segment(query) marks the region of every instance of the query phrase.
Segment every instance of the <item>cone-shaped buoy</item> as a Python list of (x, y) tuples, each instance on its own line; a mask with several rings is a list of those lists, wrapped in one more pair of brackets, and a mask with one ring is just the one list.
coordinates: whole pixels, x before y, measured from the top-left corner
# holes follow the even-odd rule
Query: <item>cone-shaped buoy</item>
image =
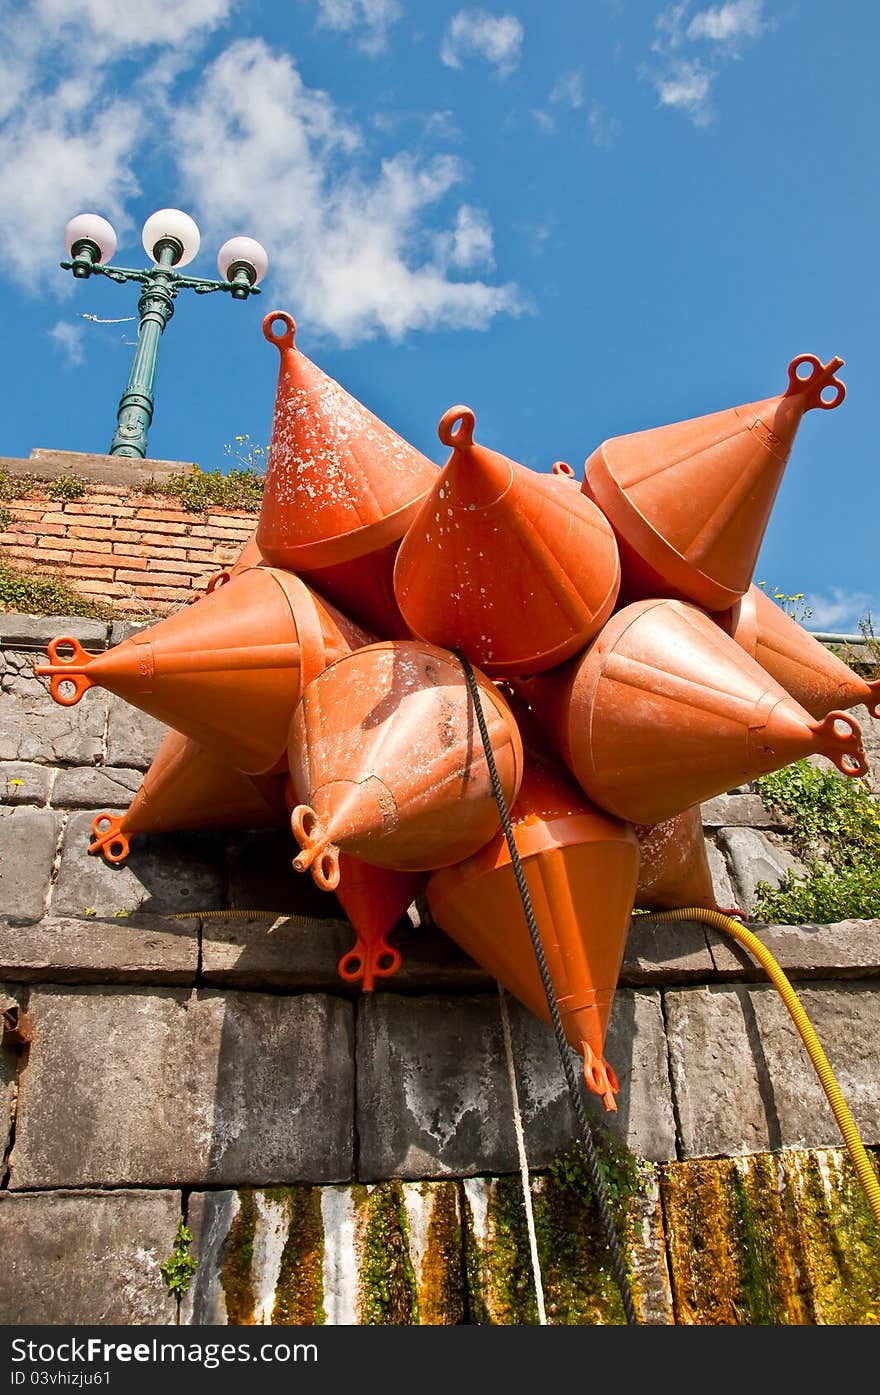
[(639, 843), (641, 857), (635, 903), (640, 910), (653, 910), (698, 907), (718, 909), (706, 848), (700, 807), (696, 806), (651, 827), (636, 825), (634, 830)]
[(863, 775), (868, 771), (858, 722), (842, 712), (831, 712), (821, 721), (814, 719), (698, 607), (671, 600), (653, 600), (631, 604), (613, 616), (586, 654), (548, 675), (515, 681), (589, 797), (601, 808), (636, 824), (654, 825), (735, 786), (815, 752), (829, 757), (845, 775)]
[(335, 894), (356, 933), (355, 945), (339, 960), (338, 971), (347, 982), (361, 982), (364, 992), (373, 992), (375, 978), (396, 974), (401, 964), (401, 953), (387, 941), (387, 935), (398, 923), (414, 900), (425, 888), (429, 874), (425, 872), (407, 872), (372, 866), (353, 856), (341, 853), (339, 859), (340, 878)]
[(566, 467), (557, 465), (554, 475), (541, 475), (473, 441), (474, 414), (468, 407), (452, 407), (439, 422), (439, 437), (453, 453), (406, 533), (397, 556), (393, 579), (398, 605), (411, 631), (426, 640), (461, 652), (491, 675), (526, 674), (550, 668), (582, 649), (612, 612), (621, 580), (618, 553), (613, 531), (599, 509), (576, 488)]
[(847, 709), (863, 703), (874, 718), (880, 717), (880, 680), (868, 682), (817, 640), (758, 587), (753, 584), (741, 601), (728, 612), (716, 618), (737, 643), (785, 688), (813, 717), (822, 718), (834, 709)]
[[(516, 843), (567, 1040), (583, 1056), (586, 1082), (612, 1109), (618, 1081), (603, 1056), (605, 1038), (631, 916), (639, 865), (639, 847), (631, 827), (596, 810), (569, 779), (528, 758), (520, 794), (510, 813)], [(443, 930), (545, 1023), (551, 1018), (504, 833), (498, 833), (486, 847), (460, 865), (432, 874), (426, 893), (433, 917)]]
[(248, 569), (190, 606), (98, 655), (87, 654), (76, 640), (62, 636), (48, 645), (50, 663), (35, 666), (36, 674), (51, 676), (50, 693), (62, 705), (74, 705), (90, 686), (102, 686), (194, 740), (237, 769), (256, 775), (273, 771), (284, 756), (291, 716), (305, 684), (330, 662), (373, 638), (312, 593), (302, 580), (287, 572), (259, 566)]
[(205, 590), (209, 593), (227, 582), (242, 571), (254, 566), (260, 565), (264, 559), (257, 542), (255, 529), (245, 543), (238, 557), (232, 566), (226, 567), (215, 573), (209, 579)]
[[(340, 848), (373, 865), (403, 871), (424, 871), (451, 864), (474, 852), (494, 835), (501, 825), (475, 715), (462, 666), (452, 653), (418, 641), (387, 641), (364, 648), (337, 661), (306, 688), (291, 723), (288, 756), (292, 789), (300, 802), (292, 817), (293, 832), (303, 850), (293, 863), (295, 870), (311, 869), (316, 883), (325, 890), (335, 890), (339, 880), (338, 854)], [(518, 728), (505, 700), (484, 674), (475, 674), (504, 795), (510, 804), (520, 787), (523, 755)]]
[(288, 813), (284, 795), (284, 775), (251, 777), (219, 761), (215, 755), (175, 730), (170, 730), (165, 736), (127, 812), (122, 817), (105, 813), (97, 815), (92, 825), (94, 841), (89, 845), (89, 853), (101, 852), (108, 863), (119, 864), (129, 855), (131, 838), (139, 834), (195, 829), (249, 829), (284, 826)]
[[(349, 588), (345, 609), (372, 629), (383, 633), (392, 625), (400, 629), (391, 580), (394, 551), (427, 491), (435, 482), (439, 468), (362, 405), (295, 347), (295, 322), (289, 314), (277, 310), (264, 317), (263, 333), (279, 349), (281, 358), (268, 467), (257, 531), (259, 549), (272, 565), (294, 569), (311, 581), (322, 594), (333, 595), (332, 568), (361, 560), (360, 590)], [(374, 589), (393, 610), (377, 613), (370, 603)], [(371, 587), (362, 577), (372, 569), (376, 574)]]
[(800, 420), (809, 408), (833, 409), (843, 401), (846, 387), (834, 375), (844, 360), (835, 357), (825, 366), (814, 355), (801, 355), (789, 365), (789, 388), (780, 396), (681, 423), (606, 440), (587, 460), (582, 488), (604, 511), (619, 539), (622, 573), (621, 596), (626, 601), (661, 595), (689, 599), (713, 611), (732, 606), (748, 589), (770, 514)]

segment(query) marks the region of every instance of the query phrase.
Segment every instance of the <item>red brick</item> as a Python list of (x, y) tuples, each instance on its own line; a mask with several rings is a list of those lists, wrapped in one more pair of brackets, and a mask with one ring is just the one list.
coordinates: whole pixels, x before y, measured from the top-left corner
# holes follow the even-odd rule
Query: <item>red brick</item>
[(197, 515), (190, 512), (186, 512), (177, 508), (158, 509), (154, 507), (148, 508), (138, 507), (136, 511), (136, 520), (167, 520), (187, 523), (191, 523)]
[(137, 569), (142, 573), (146, 572), (147, 562), (145, 558), (138, 556), (129, 556), (116, 549), (111, 555), (112, 564), (118, 569), (122, 568), (132, 570)]
[(57, 551), (44, 548), (40, 548), (17, 545), (8, 545), (4, 547), (4, 556), (20, 559), (33, 560), (49, 565), (54, 564), (68, 563), (72, 554), (68, 551)]
[[(116, 579), (133, 583), (140, 590), (145, 583), (154, 584), (162, 584), (161, 576), (168, 575), (162, 573), (160, 577), (151, 576), (146, 570), (139, 570), (129, 569), (126, 561), (124, 565), (118, 565), (116, 569)], [(180, 585), (188, 588), (188, 579), (182, 579)]]
[(148, 587), (139, 587), (137, 594), (145, 599), (170, 600), (185, 602), (188, 593), (183, 589), (154, 586)]
[(137, 519), (137, 526), (144, 534), (163, 533), (178, 535), (183, 535), (189, 532), (189, 526), (183, 523), (174, 521), (143, 519)]
[(86, 579), (82, 580), (72, 576), (69, 580), (76, 590), (86, 595), (93, 596), (100, 599), (107, 599), (128, 598), (131, 594), (131, 588), (120, 585), (109, 580), (98, 582)]
[(132, 546), (121, 546), (118, 550), (128, 555), (139, 555), (151, 559), (172, 562), (189, 560), (188, 551), (185, 547), (168, 547), (153, 545), (151, 539), (151, 546), (147, 550), (142, 543), (140, 547)]
[(42, 519), (43, 523), (61, 524), (68, 528), (71, 524), (71, 520), (70, 516), (58, 510), (57, 506), (54, 505), (49, 509), (43, 512)]
[(245, 523), (238, 529), (233, 526), (224, 526), (216, 524), (202, 524), (193, 526), (191, 534), (192, 538), (206, 538), (221, 542), (245, 542), (253, 530)]
[(151, 574), (156, 572), (175, 573), (182, 577), (196, 575), (210, 574), (211, 568), (203, 563), (181, 561), (151, 556), (147, 563), (148, 570)]
[(64, 505), (65, 513), (85, 515), (93, 514), (105, 518), (109, 515), (129, 517), (133, 516), (135, 511), (132, 506), (119, 503), (105, 505), (99, 504), (92, 505), (91, 502), (82, 504), (71, 502)]
[(69, 537), (65, 540), (70, 546), (74, 556), (80, 555), (109, 554), (112, 550), (111, 542), (106, 542), (87, 540), (79, 540)]
[[(68, 531), (63, 525), (41, 522), (35, 525), (29, 520), (18, 520), (19, 526), (15, 529), (20, 535), (30, 537), (46, 537), (50, 536), (61, 537), (66, 536)], [(11, 528), (15, 528), (14, 522)]]
[(67, 578), (71, 580), (77, 580), (81, 578), (87, 580), (113, 580), (114, 572), (112, 567), (80, 563), (78, 559), (74, 559), (69, 567), (65, 569)]
[(140, 533), (112, 527), (99, 527), (83, 526), (79, 524), (71, 524), (68, 529), (68, 535), (72, 538), (81, 538), (96, 541), (106, 541), (114, 546), (120, 542), (134, 542), (138, 543), (142, 540)]
[(46, 508), (38, 506), (33, 506), (15, 501), (4, 501), (4, 506), (15, 512), (16, 515), (24, 519), (28, 518), (37, 520), (42, 519)]

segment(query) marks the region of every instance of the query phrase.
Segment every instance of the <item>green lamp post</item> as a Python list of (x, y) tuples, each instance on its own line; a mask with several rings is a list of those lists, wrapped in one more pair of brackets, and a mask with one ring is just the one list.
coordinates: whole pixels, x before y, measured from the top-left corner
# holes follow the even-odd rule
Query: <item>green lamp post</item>
[(98, 273), (118, 283), (134, 281), (144, 286), (138, 302), (139, 327), (137, 344), (128, 381), (119, 403), (116, 428), (109, 451), (111, 455), (146, 458), (148, 432), (154, 409), (153, 393), (159, 344), (165, 327), (173, 315), (175, 297), (184, 288), (202, 295), (218, 291), (228, 292), (233, 299), (242, 300), (259, 293), (258, 282), (265, 276), (269, 260), (264, 248), (252, 238), (239, 236), (225, 242), (218, 253), (219, 282), (180, 274), (179, 269), (194, 259), (200, 247), (200, 232), (190, 215), (176, 209), (162, 209), (149, 216), (141, 232), (144, 248), (155, 264), (148, 270), (136, 270), (108, 265), (118, 245), (115, 232), (109, 221), (93, 213), (79, 214), (67, 222), (64, 242), (71, 260), (60, 264), (80, 280)]

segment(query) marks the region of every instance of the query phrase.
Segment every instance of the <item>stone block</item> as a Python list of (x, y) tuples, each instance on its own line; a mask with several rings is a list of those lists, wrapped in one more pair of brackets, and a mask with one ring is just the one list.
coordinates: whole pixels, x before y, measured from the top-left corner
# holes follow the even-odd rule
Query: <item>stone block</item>
[(104, 810), (110, 808), (125, 807), (130, 803), (142, 782), (143, 774), (138, 770), (115, 767), (88, 767), (81, 766), (60, 769), (57, 773), (52, 794), (52, 805), (57, 808)]
[(170, 984), (195, 983), (198, 963), (198, 921), (136, 916), (122, 919), (100, 920), (96, 918), (46, 918), (33, 925), (14, 925), (0, 919), (0, 974), (15, 982), (96, 983), (152, 982)]
[[(21, 1050), (0, 1046), (0, 1157), (5, 1157), (9, 1145), (17, 1088), (17, 1078), (22, 1059)], [(0, 998), (6, 1006), (16, 1002), (21, 1002), (23, 995), (19, 987), (10, 983), (0, 983)]]
[(88, 692), (80, 703), (69, 708), (53, 701), (48, 689), (48, 680), (34, 676), (33, 668), (40, 655), (7, 650), (2, 653), (5, 665), (0, 684), (0, 760), (32, 762), (43, 764), (94, 764), (102, 758), (104, 732), (109, 696), (99, 689)]
[(158, 1269), (171, 1252), (182, 1209), (179, 1191), (75, 1192), (59, 1191), (32, 1195), (0, 1192), (0, 1243), (4, 1256), (0, 1290), (0, 1322), (18, 1327), (56, 1325), (170, 1325), (175, 1323), (177, 1306)]
[[(880, 972), (880, 920), (851, 920), (829, 925), (810, 924), (799, 926), (785, 926), (754, 924), (749, 927), (774, 956), (789, 977), (795, 979), (876, 977)], [(723, 932), (707, 928), (707, 939), (714, 964), (719, 975), (730, 978), (766, 981), (766, 974), (748, 950)]]
[(462, 950), (437, 926), (429, 922), (414, 925), (405, 916), (390, 935), (389, 940), (399, 951), (402, 957), (401, 967), (396, 974), (382, 981), (382, 991), (449, 991), (454, 992), (491, 991), (496, 989), (496, 980)]
[(404, 1183), (387, 1180), (373, 1187), (289, 1188), (193, 1193), (189, 1199), (188, 1218), (194, 1237), (192, 1252), (199, 1259), (195, 1280), (181, 1307), (181, 1323), (220, 1325), (262, 1324), (285, 1325), (357, 1325), (361, 1324), (448, 1325), (463, 1322), (461, 1235), (457, 1184), (449, 1182)]
[(0, 615), (0, 643), (4, 648), (40, 650), (44, 657), (48, 644), (54, 639), (61, 636), (74, 638), (89, 652), (102, 652), (107, 646), (108, 625), (106, 621), (70, 616), (38, 616), (8, 612)]
[(10, 1187), (15, 1190), (65, 1186), (284, 1185), (301, 1182), (349, 1180), (353, 1162), (353, 1030), (351, 1005), (326, 995), (279, 996), (158, 989), (37, 989), (30, 991), (29, 1007), (35, 1034), (20, 1082), (15, 1144), (10, 1159)]
[(720, 795), (700, 805), (704, 829), (714, 830), (724, 827), (744, 827), (760, 829), (783, 829), (789, 826), (784, 817), (766, 807), (758, 794), (741, 792)]
[(243, 914), (230, 918), (204, 918), (202, 934), (202, 973), (204, 982), (246, 988), (326, 989), (339, 992), (348, 991), (337, 970), (338, 962), (351, 946), (353, 933), (348, 923), (337, 919), (298, 924), (295, 919), (247, 918)]
[(279, 915), (296, 915), (318, 919), (337, 920), (344, 917), (336, 896), (318, 889), (311, 876), (295, 872), (291, 865), (298, 849), (289, 827), (226, 833), (225, 837), (229, 904), (245, 913), (250, 910), (272, 911)]
[(117, 911), (131, 913), (138, 910), (159, 916), (221, 908), (224, 895), (224, 868), (221, 838), (214, 834), (149, 835), (133, 840), (130, 856), (121, 867), (106, 863), (102, 856), (88, 854), (94, 813), (84, 811), (71, 816), (64, 831), (60, 867), (51, 898), (51, 915), (81, 917), (89, 909), (100, 918), (111, 919)]
[(749, 1154), (779, 1147), (781, 1142), (773, 1097), (773, 1085), (746, 988), (711, 984), (703, 987), (671, 988), (664, 993), (666, 1033), (682, 1157)]
[(3, 762), (0, 765), (0, 802), (6, 805), (28, 805), (43, 806), (48, 802), (53, 773), (48, 767), (31, 763)]
[(595, 1119), (638, 1157), (655, 1162), (663, 1161), (676, 1156), (676, 1131), (664, 1019), (660, 993), (656, 991), (629, 991), (617, 989), (605, 1041), (605, 1056), (617, 1074), (620, 1086), (616, 1111), (607, 1113), (595, 1095), (587, 1096)]
[(708, 951), (703, 925), (695, 922), (657, 922), (649, 915), (634, 917), (625, 946), (620, 975), (620, 983), (626, 985), (653, 983), (683, 982), (696, 978), (705, 978), (712, 968), (712, 961)]
[[(875, 983), (824, 983), (799, 986), (797, 995), (817, 1035), (865, 1145), (872, 1148), (880, 1144), (880, 1100), (877, 1089), (877, 1041), (880, 1036), (880, 987)], [(784, 1147), (830, 1147), (840, 1143), (841, 1134), (822, 1087), (795, 1026), (781, 998), (770, 985), (748, 990), (777, 1115), (780, 1145)]]
[(726, 859), (721, 851), (708, 837), (705, 841), (707, 858), (712, 879), (713, 892), (718, 906), (722, 908), (734, 908), (736, 900)]
[(747, 827), (724, 827), (718, 831), (718, 841), (728, 860), (737, 903), (747, 914), (755, 905), (757, 883), (762, 880), (774, 888), (779, 886), (788, 870), (794, 871), (796, 875), (804, 875), (805, 869), (784, 847), (773, 843), (762, 833)]
[(124, 700), (116, 694), (109, 694), (106, 748), (106, 765), (119, 766), (147, 771), (168, 729), (166, 725)]
[(138, 622), (119, 620), (111, 622), (109, 632), (108, 647), (114, 647), (136, 634), (153, 626), (156, 622), (151, 619)]
[(0, 808), (0, 904), (6, 917), (14, 921), (26, 922), (39, 920), (44, 913), (48, 895), (61, 819), (50, 810), (25, 806), (16, 808)]

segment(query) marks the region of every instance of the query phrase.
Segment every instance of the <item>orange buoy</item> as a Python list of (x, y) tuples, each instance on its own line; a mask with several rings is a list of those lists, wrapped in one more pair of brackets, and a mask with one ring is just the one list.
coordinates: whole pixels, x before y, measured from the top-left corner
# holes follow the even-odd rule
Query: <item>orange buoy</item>
[[(783, 395), (677, 424), (608, 439), (587, 459), (582, 490), (599, 505), (617, 533), (623, 576), (621, 594), (625, 602), (660, 595), (692, 600), (711, 611), (731, 607), (748, 589), (771, 511), (801, 417), (810, 408), (832, 409), (844, 401), (845, 385), (834, 375), (844, 362), (836, 356), (826, 365), (807, 353), (791, 361), (788, 388)], [(800, 367), (809, 366), (809, 375), (800, 378)]]
[(782, 685), (813, 717), (821, 718), (834, 709), (846, 709), (863, 703), (874, 718), (880, 717), (880, 680), (868, 682), (817, 640), (758, 587), (753, 585), (732, 610), (716, 618), (742, 648)]
[(413, 633), (430, 642), (460, 651), (491, 675), (527, 674), (550, 668), (584, 648), (611, 613), (621, 584), (618, 551), (613, 531), (599, 509), (574, 487), (568, 467), (557, 466), (553, 475), (541, 475), (473, 441), (474, 412), (458, 405), (442, 416), (438, 435), (453, 453), (409, 527), (398, 551), (393, 585), (400, 611)]
[[(288, 760), (292, 787), (299, 802), (292, 815), (293, 832), (303, 850), (293, 863), (295, 870), (311, 869), (316, 883), (325, 890), (335, 890), (339, 880), (338, 850), (349, 852), (376, 866), (402, 871), (426, 871), (455, 862), (477, 850), (496, 833), (500, 820), (463, 667), (451, 653), (419, 641), (386, 641), (368, 646), (337, 661), (307, 686), (291, 722)], [(483, 674), (475, 674), (505, 799), (511, 802), (519, 789), (524, 756), (517, 724), (504, 698)]]
[(90, 854), (102, 853), (106, 861), (115, 865), (124, 861), (130, 853), (130, 839), (139, 834), (195, 829), (252, 829), (285, 825), (287, 814), (283, 775), (251, 777), (219, 761), (215, 755), (175, 730), (168, 730), (127, 812), (121, 816), (102, 813), (96, 816), (92, 826), (94, 840), (89, 847)]
[(347, 982), (361, 982), (364, 992), (373, 992), (375, 978), (390, 976), (397, 972), (402, 963), (400, 951), (388, 943), (387, 935), (399, 922), (416, 897), (424, 890), (428, 879), (428, 872), (408, 872), (373, 866), (354, 856), (340, 852), (339, 861), (340, 878), (335, 894), (356, 933), (355, 945), (339, 960), (338, 971)]
[[(604, 1057), (604, 1043), (632, 911), (639, 866), (639, 847), (632, 827), (597, 810), (567, 777), (534, 760), (528, 760), (518, 798), (510, 810), (513, 832), (567, 1040), (583, 1057), (586, 1082), (613, 1110), (617, 1079)], [(435, 921), (457, 943), (545, 1023), (551, 1019), (505, 836), (500, 831), (482, 850), (456, 866), (432, 874), (426, 896)]]
[(678, 601), (658, 599), (631, 604), (613, 616), (586, 654), (550, 674), (513, 682), (554, 738), (558, 749), (589, 797), (602, 809), (637, 824), (654, 825), (735, 786), (815, 752), (829, 757), (845, 775), (863, 775), (868, 771), (858, 722), (841, 712), (830, 712), (822, 722), (814, 719), (701, 609)]
[[(404, 633), (394, 599), (392, 573), (396, 546), (437, 477), (438, 467), (364, 407), (295, 347), (295, 322), (289, 314), (276, 310), (263, 319), (263, 335), (280, 350), (281, 360), (267, 473), (256, 536), (261, 553), (273, 565), (293, 569), (372, 629), (383, 634), (391, 628)], [(337, 575), (344, 564), (349, 571)]]
[(635, 825), (634, 830), (639, 843), (641, 858), (634, 904), (641, 910), (653, 910), (698, 907), (718, 909), (706, 848), (700, 806), (695, 806), (653, 826)]
[(245, 543), (237, 559), (233, 565), (222, 569), (211, 576), (207, 583), (206, 589), (209, 594), (219, 586), (224, 584), (242, 571), (254, 566), (260, 565), (264, 559), (256, 540), (256, 528)]
[(61, 705), (74, 705), (91, 686), (102, 686), (198, 742), (222, 760), (251, 775), (273, 772), (284, 757), (290, 720), (304, 686), (330, 662), (372, 638), (316, 595), (292, 573), (257, 565), (192, 604), (102, 654), (90, 655), (73, 639), (62, 636), (48, 645), (49, 663), (35, 666), (35, 674), (51, 676), (50, 693)]

